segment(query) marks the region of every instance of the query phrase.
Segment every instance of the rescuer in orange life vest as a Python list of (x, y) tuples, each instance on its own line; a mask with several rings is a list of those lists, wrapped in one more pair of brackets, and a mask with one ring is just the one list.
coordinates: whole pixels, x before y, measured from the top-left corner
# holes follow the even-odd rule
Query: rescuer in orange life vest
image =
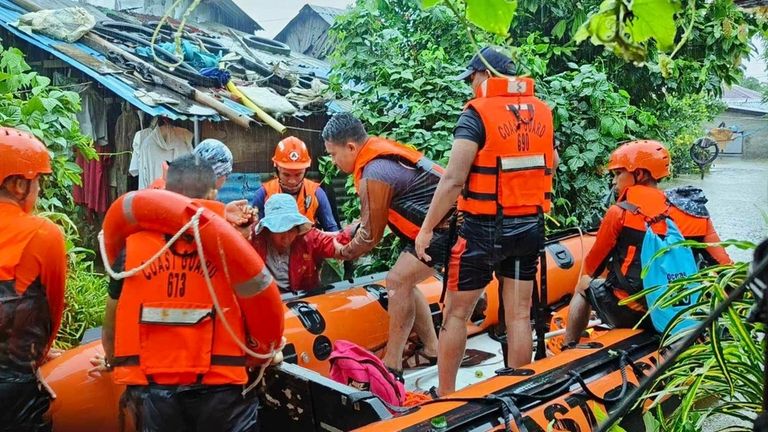
[(296, 137), (290, 136), (280, 141), (275, 150), (272, 160), (276, 171), (277, 177), (263, 184), (261, 188), (256, 191), (252, 203), (253, 207), (257, 209), (260, 215), (264, 215), (264, 203), (273, 195), (279, 193), (286, 193), (292, 195), (296, 199), (300, 213), (309, 219), (312, 225), (319, 226), (323, 231), (334, 232), (339, 231), (339, 227), (335, 219), (327, 196), (318, 183), (305, 178), (308, 169), (311, 164), (311, 158), (305, 143)]
[[(677, 226), (685, 238), (714, 244), (720, 241), (709, 216), (701, 190), (690, 187), (673, 189), (665, 192), (656, 186), (659, 181), (670, 174), (670, 157), (666, 148), (658, 141), (642, 140), (622, 144), (611, 154), (607, 168), (613, 175), (613, 183), (618, 197), (617, 202), (608, 209), (601, 223), (594, 245), (585, 259), (583, 276), (570, 303), (565, 339), (565, 347), (571, 347), (577, 344), (588, 323), (591, 303), (604, 322), (615, 327), (630, 328), (636, 325), (646, 313), (647, 308), (643, 301), (620, 305), (619, 301), (643, 289), (641, 274), (641, 251), (647, 223), (656, 234), (665, 234), (667, 225), (662, 220), (668, 216)], [(697, 261), (710, 265), (731, 263), (725, 249), (719, 246), (710, 246), (705, 249), (693, 248)], [(606, 279), (597, 279), (607, 270)]]
[[(106, 360), (93, 359), (94, 371), (111, 370), (115, 383), (128, 385), (124, 398), (135, 410), (136, 421), (142, 431), (198, 430), (257, 431), (257, 402), (240, 394), (247, 379), (246, 358), (244, 353), (218, 320), (226, 319), (243, 342), (262, 325), (260, 311), (251, 309), (242, 300), (248, 297), (247, 289), (268, 289), (275, 283), (272, 277), (255, 279), (259, 287), (235, 288), (228, 283), (225, 269), (218, 268), (208, 260), (204, 263), (198, 255), (195, 242), (183, 237), (147, 268), (121, 281), (115, 279), (110, 283), (102, 337)], [(215, 175), (211, 164), (191, 154), (175, 159), (169, 166), (166, 189), (196, 199), (202, 205), (224, 217), (224, 204), (206, 200), (215, 196)], [(163, 247), (169, 236), (154, 232), (142, 231), (127, 237), (125, 250), (112, 266), (118, 272), (139, 267)], [(224, 318), (212, 313), (211, 298), (202, 270), (207, 265)]]
[[(455, 391), (456, 376), (466, 345), (466, 324), (477, 302), (494, 273), (503, 280), (503, 299), (508, 348), (508, 366), (513, 368), (530, 363), (532, 354), (530, 311), (539, 252), (543, 244), (543, 212), (549, 211), (553, 172), (556, 162), (551, 109), (535, 96), (532, 79), (493, 75), (477, 54), (471, 61), (467, 70), (456, 78), (470, 82), (476, 97), (468, 102), (454, 131), (454, 140), (448, 165), (435, 193), (415, 243), (418, 256), (425, 260), (434, 259), (428, 248), (434, 232), (458, 198), (458, 210), (464, 218), (458, 232), (458, 238), (452, 249), (447, 272), (447, 288), (438, 356), (439, 387), (430, 393), (444, 396)], [(514, 74), (514, 68), (509, 57), (487, 47), (480, 52), (487, 62), (501, 74)]]
[(338, 113), (329, 120), (322, 133), (327, 152), (341, 171), (353, 174), (355, 187), (360, 199), (360, 226), (348, 245), (335, 244), (344, 260), (356, 259), (372, 250), (381, 241), (387, 224), (405, 246), (386, 277), (386, 286), (389, 298), (389, 335), (383, 363), (401, 379), (403, 364), (402, 355), (412, 328), (416, 331), (423, 346), (414, 357), (415, 364), (407, 366), (420, 366), (436, 363), (437, 340), (426, 297), (414, 286), (434, 273), (432, 265), (443, 262), (440, 257), (448, 250), (448, 230), (442, 227), (436, 231), (430, 250), (436, 260), (424, 262), (418, 259), (413, 248), (413, 243), (443, 170), (419, 152), (402, 144), (382, 138), (368, 136), (361, 121), (348, 113)]
[(43, 431), (51, 429), (44, 415), (49, 408), (51, 397), (38, 381), (36, 374), (38, 366), (61, 353), (51, 348), (59, 328), (62, 316), (66, 275), (66, 256), (64, 238), (61, 229), (47, 219), (32, 215), (40, 190), (39, 175), (51, 173), (50, 157), (45, 145), (29, 133), (2, 126), (0, 130), (0, 219), (0, 430), (17, 431)]

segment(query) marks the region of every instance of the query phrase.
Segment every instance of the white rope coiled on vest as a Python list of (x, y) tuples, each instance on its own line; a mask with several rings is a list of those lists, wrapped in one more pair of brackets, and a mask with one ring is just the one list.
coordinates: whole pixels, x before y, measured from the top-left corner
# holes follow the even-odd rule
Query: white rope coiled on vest
[[(144, 263), (132, 269), (117, 273), (112, 268), (107, 255), (104, 237), (104, 230), (100, 231), (98, 237), (101, 256), (108, 274), (115, 280), (121, 280), (135, 275), (143, 270), (169, 250), (174, 243), (191, 228), (193, 232), (200, 261), (205, 264), (205, 252), (203, 247), (199, 224), (200, 218), (206, 208), (200, 207), (192, 217), (160, 250)], [(221, 317), (221, 321), (230, 337), (245, 354), (258, 359), (267, 360), (260, 368), (256, 381), (247, 388), (244, 393), (253, 388), (262, 378), (266, 368), (275, 357), (282, 352), (285, 345), (284, 337), (276, 348), (272, 343), (267, 354), (260, 354), (250, 349), (235, 333), (224, 314), (215, 291), (208, 269), (208, 265), (202, 265), (203, 275), (217, 314)], [(227, 278), (229, 280), (229, 274), (226, 263), (226, 258), (220, 246), (219, 251)]]

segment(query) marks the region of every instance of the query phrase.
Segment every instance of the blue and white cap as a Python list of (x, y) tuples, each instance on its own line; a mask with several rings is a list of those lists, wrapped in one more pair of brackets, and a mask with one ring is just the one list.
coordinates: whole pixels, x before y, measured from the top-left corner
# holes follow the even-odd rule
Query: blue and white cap
[(214, 171), (217, 177), (227, 176), (232, 173), (233, 167), (233, 157), (231, 152), (224, 143), (216, 139), (208, 138), (199, 143), (193, 150), (194, 155), (211, 163)]

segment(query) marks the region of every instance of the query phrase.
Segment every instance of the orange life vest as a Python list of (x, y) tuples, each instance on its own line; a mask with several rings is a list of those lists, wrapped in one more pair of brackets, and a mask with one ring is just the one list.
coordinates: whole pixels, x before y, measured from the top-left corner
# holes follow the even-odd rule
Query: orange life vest
[[(610, 257), (612, 265), (608, 275), (609, 282), (615, 287), (620, 288), (630, 294), (634, 293), (642, 289), (640, 252), (646, 231), (646, 224), (657, 234), (666, 235), (667, 224), (663, 221), (667, 216), (672, 219), (686, 239), (701, 240), (707, 235), (709, 217), (696, 217), (682, 211), (669, 202), (663, 191), (653, 187), (637, 185), (627, 188), (617, 204), (624, 211), (622, 228)], [(704, 251), (696, 249), (697, 254)]]
[[(296, 197), (300, 213), (307, 217), (313, 225), (317, 222), (315, 216), (319, 206), (319, 201), (316, 195), (316, 191), (320, 187), (319, 183), (304, 178), (302, 187)], [(265, 203), (271, 195), (278, 193), (283, 193), (282, 189), (277, 178), (275, 178), (263, 184), (266, 193), (264, 199)]]
[(467, 104), (466, 109), (472, 108), (479, 114), (484, 126), (486, 138), (482, 148), (476, 154), (463, 192), (458, 202), (458, 210), (475, 215), (497, 215), (502, 211), (504, 216), (519, 216), (537, 214), (540, 210), (546, 212), (550, 209), (554, 155), (553, 123), (551, 109), (542, 101), (534, 96), (534, 81), (529, 78), (513, 78), (493, 77), (485, 81), (478, 90), (478, 96)]
[[(226, 318), (240, 340), (245, 340), (243, 318), (236, 298), (226, 278), (225, 271), (210, 260), (204, 265), (199, 259), (194, 242), (180, 240), (139, 274), (125, 279), (116, 314), (114, 364), (113, 377), (116, 383), (131, 385), (146, 385), (152, 383), (168, 385), (181, 385), (198, 383), (211, 385), (240, 384), (246, 383), (245, 356), (219, 321), (201, 267), (207, 264), (216, 294)], [(126, 241), (125, 269), (138, 268), (166, 244), (167, 236), (159, 233), (144, 231), (129, 236)]]
[[(438, 179), (442, 176), (443, 168), (433, 162), (418, 151), (395, 141), (379, 137), (370, 137), (356, 157), (353, 174), (355, 188), (359, 193), (359, 183), (362, 177), (365, 166), (376, 158), (388, 158), (398, 160), (421, 170), (429, 175), (435, 175)], [(410, 211), (404, 211), (397, 203), (393, 202), (388, 212), (388, 225), (398, 235), (415, 241), (426, 213), (429, 202), (422, 203), (419, 215), (414, 214), (413, 202)]]

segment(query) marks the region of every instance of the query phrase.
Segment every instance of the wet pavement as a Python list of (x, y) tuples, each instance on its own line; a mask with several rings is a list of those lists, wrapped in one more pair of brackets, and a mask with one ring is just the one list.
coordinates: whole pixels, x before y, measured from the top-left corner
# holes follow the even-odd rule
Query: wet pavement
[[(768, 235), (768, 174), (768, 160), (746, 160), (736, 157), (721, 157), (716, 160), (709, 173), (701, 180), (700, 175), (683, 175), (661, 185), (664, 189), (677, 186), (690, 185), (702, 188), (708, 200), (707, 205), (715, 227), (722, 239), (749, 240), (757, 244)], [(751, 251), (743, 251), (731, 247), (727, 250), (733, 259), (741, 261), (752, 260)]]

